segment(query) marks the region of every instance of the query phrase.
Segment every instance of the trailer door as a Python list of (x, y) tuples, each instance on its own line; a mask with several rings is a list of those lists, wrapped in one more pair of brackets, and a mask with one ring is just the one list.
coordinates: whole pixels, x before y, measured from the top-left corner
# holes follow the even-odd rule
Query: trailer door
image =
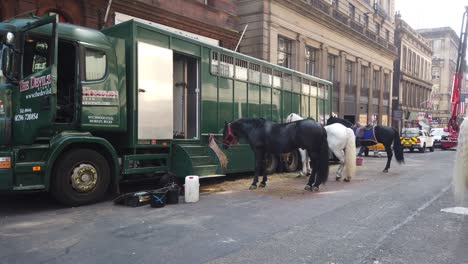
[(13, 129), (15, 132), (14, 139), (15, 143), (24, 144), (31, 144), (39, 134), (41, 130), (51, 126), (56, 114), (57, 68), (57, 48), (58, 44), (57, 25), (57, 18), (53, 16), (41, 19), (27, 25), (21, 29), (18, 34), (21, 42), (21, 78), (19, 82), (19, 89), (14, 92), (14, 98), (18, 100), (14, 107), (14, 122)]
[(172, 139), (173, 135), (173, 54), (172, 50), (160, 47), (142, 42), (138, 42), (137, 50), (138, 54), (138, 85), (138, 140), (161, 139)]

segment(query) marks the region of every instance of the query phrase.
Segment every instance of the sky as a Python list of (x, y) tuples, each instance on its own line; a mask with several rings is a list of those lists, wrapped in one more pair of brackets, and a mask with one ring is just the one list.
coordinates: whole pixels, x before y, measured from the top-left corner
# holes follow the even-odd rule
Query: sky
[(395, 11), (399, 11), (402, 16), (402, 19), (408, 23), (413, 29), (444, 27), (451, 27), (459, 36), (462, 22), (462, 17), (465, 10), (465, 6), (468, 6), (468, 0), (395, 0)]

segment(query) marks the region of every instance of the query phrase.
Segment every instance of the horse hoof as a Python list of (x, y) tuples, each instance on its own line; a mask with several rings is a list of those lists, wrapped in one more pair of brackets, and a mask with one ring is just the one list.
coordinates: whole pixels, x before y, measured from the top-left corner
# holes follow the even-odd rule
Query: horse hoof
[(296, 178), (300, 178), (304, 176), (303, 174), (300, 174), (296, 176)]
[(388, 169), (384, 169), (383, 172), (384, 173), (388, 173)]
[(304, 188), (304, 190), (311, 190), (312, 187), (310, 185), (306, 185)]
[(313, 186), (311, 190), (309, 191), (314, 192), (319, 192), (319, 187)]
[(257, 189), (257, 186), (255, 185), (251, 185), (249, 188), (249, 190), (252, 190)]
[(344, 181), (346, 182), (350, 182), (350, 179), (349, 178), (345, 178)]
[(341, 180), (341, 176), (336, 176), (336, 181), (340, 181)]
[(266, 187), (266, 183), (261, 183), (259, 186), (259, 187), (264, 188)]

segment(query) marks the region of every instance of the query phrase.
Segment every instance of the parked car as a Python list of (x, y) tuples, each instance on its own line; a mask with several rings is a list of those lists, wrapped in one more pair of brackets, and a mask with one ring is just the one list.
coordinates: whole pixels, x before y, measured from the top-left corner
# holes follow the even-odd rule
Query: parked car
[(432, 130), (431, 128), (430, 135), (433, 137), (434, 141), (434, 147), (437, 148), (441, 148), (441, 140), (445, 135), (445, 137), (449, 135), (449, 132), (444, 131), (444, 128), (433, 128)]
[(401, 131), (402, 132), (400, 140), (403, 147), (409, 149), (411, 153), (412, 151), (413, 153), (414, 149), (418, 149), (420, 153), (424, 153), (427, 147), (432, 153), (434, 150), (434, 145), (433, 137), (428, 134), (425, 130), (420, 130), (416, 128), (406, 128)]

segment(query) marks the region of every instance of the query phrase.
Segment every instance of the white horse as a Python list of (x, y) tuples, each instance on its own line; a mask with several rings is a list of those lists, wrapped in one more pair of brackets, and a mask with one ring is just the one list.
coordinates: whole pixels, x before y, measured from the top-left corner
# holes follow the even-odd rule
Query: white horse
[[(336, 180), (340, 180), (343, 174), (343, 169), (345, 173), (344, 181), (350, 181), (355, 174), (356, 166), (356, 156), (355, 135), (352, 129), (348, 128), (341, 124), (336, 123), (324, 127), (327, 132), (327, 140), (330, 149), (339, 160), (340, 161), (340, 165), (337, 171)], [(310, 164), (310, 160), (305, 150), (299, 149), (302, 162), (302, 170), (300, 174), (304, 176), (311, 173)], [(287, 117), (286, 122), (291, 122), (301, 120), (304, 118), (294, 113), (292, 113)]]
[(468, 121), (464, 120), (461, 125), (458, 137), (457, 149), (453, 176), (453, 180), (454, 192), (457, 200), (461, 202), (464, 198), (464, 194), (468, 188)]

